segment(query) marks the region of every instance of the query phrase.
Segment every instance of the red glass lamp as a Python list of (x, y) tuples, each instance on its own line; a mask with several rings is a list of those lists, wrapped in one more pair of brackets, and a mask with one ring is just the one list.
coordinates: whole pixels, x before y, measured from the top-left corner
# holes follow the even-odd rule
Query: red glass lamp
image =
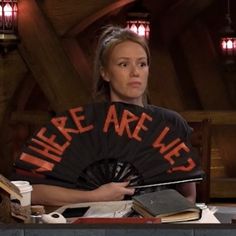
[(2, 52), (6, 52), (14, 45), (15, 45), (18, 40), (17, 31), (17, 17), (18, 11), (17, 0), (0, 0), (0, 44), (1, 50)]
[(141, 1), (136, 1), (135, 5), (131, 8), (127, 14), (126, 19), (126, 27), (133, 31), (139, 35), (144, 37), (147, 39), (149, 39), (150, 31), (150, 14), (144, 6), (142, 5)]
[(220, 45), (221, 51), (223, 56), (226, 63), (234, 63), (234, 62), (236, 58), (236, 34), (232, 26), (232, 22), (230, 14), (230, 0), (227, 0), (227, 12), (225, 17), (226, 17), (227, 24), (226, 25), (221, 32)]

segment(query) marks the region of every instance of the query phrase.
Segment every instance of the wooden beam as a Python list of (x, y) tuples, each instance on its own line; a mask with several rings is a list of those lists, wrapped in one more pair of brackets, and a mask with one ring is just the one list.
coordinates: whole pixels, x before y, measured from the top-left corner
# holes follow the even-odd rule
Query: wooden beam
[(116, 10), (136, 0), (121, 0), (110, 4), (99, 10), (98, 10), (89, 16), (85, 18), (78, 23), (68, 31), (65, 35), (67, 38), (68, 36), (72, 37), (77, 35), (90, 25), (96, 21), (100, 18), (106, 15), (111, 12)]
[(19, 3), (19, 21), (19, 33), (21, 37), (21, 44), (19, 47), (20, 51), (33, 75), (35, 79), (44, 92), (50, 103), (52, 108), (56, 111), (60, 111), (65, 110), (80, 103), (86, 103), (87, 99), (89, 95), (87, 94), (83, 84), (80, 80), (63, 49), (61, 44), (54, 30), (52, 29), (50, 24), (44, 16), (37, 4), (35, 0), (21, 0)]
[(41, 110), (31, 110), (29, 111), (24, 111), (12, 112), (11, 115), (10, 119), (10, 123), (15, 123), (20, 122), (28, 124), (37, 125), (41, 126), (42, 125), (46, 124), (50, 119), (51, 118), (49, 114), (50, 113), (39, 111)]
[(83, 82), (86, 86), (88, 93), (91, 93), (91, 90), (88, 89), (91, 88), (92, 74), (92, 70), (91, 65), (90, 65), (84, 52), (80, 46), (75, 38), (63, 38), (62, 42), (63, 42), (64, 47), (70, 59), (70, 60), (78, 74), (83, 81)]
[(17, 89), (19, 85), (22, 81), (24, 77), (27, 72), (27, 69), (22, 59), (18, 53), (16, 49), (15, 51), (8, 53), (5, 57), (0, 59), (0, 127), (1, 127), (3, 119), (4, 119), (6, 111), (7, 110), (9, 109), (9, 104), (12, 102), (13, 96)]
[(183, 111), (179, 113), (189, 122), (198, 122), (204, 119), (211, 119), (213, 125), (236, 125), (236, 111), (211, 111), (207, 110), (209, 111)]
[(170, 50), (172, 58), (178, 78), (178, 82), (181, 89), (182, 94), (183, 94), (185, 106), (185, 110), (201, 110), (202, 108), (200, 100), (195, 86), (192, 80), (191, 74), (189, 68), (189, 61), (187, 61), (185, 55), (184, 55), (182, 47), (178, 40), (175, 40), (171, 45)]
[(167, 107), (177, 111), (185, 109), (185, 105), (183, 99), (182, 101), (182, 96), (180, 87), (178, 82), (176, 73), (171, 56), (167, 47), (162, 46), (164, 45), (159, 45), (157, 41), (153, 40), (150, 44), (153, 44), (152, 51), (152, 59), (151, 63), (149, 83), (150, 87), (150, 94), (151, 102), (156, 105), (161, 106)]
[[(101, 9), (115, 2), (119, 2), (116, 0), (59, 0), (61, 1), (55, 0), (48, 1), (38, 1), (38, 2), (50, 21), (50, 22), (57, 33), (62, 36), (72, 27), (95, 13)], [(120, 3), (124, 0), (119, 0)]]
[(17, 95), (18, 96), (14, 98), (18, 101), (16, 101), (16, 110), (21, 111), (23, 111), (24, 110), (26, 105), (30, 98), (30, 95), (32, 95), (32, 92), (35, 86), (36, 86), (36, 82), (33, 77), (31, 73), (27, 73), (25, 76), (24, 81), (23, 80), (20, 86)]
[(12, 104), (15, 104), (14, 97), (14, 95), (19, 85), (27, 72), (27, 69), (22, 59), (18, 53), (16, 49), (15, 51), (9, 52), (4, 58), (0, 58), (0, 131), (1, 129), (0, 138), (0, 173), (7, 177), (12, 174), (12, 169), (13, 159), (11, 141), (12, 139), (11, 134), (9, 131), (9, 113), (12, 108)]
[(213, 43), (208, 31), (204, 25), (200, 22), (195, 22), (192, 28), (181, 35), (180, 40), (182, 48), (184, 54), (186, 59), (185, 63), (187, 63), (191, 77), (196, 89), (202, 106), (204, 110), (231, 110), (232, 108), (230, 101), (224, 82), (223, 82), (220, 69), (217, 66), (217, 55), (214, 49)]
[(214, 0), (178, 0), (166, 13), (161, 19), (160, 24), (160, 29), (163, 41), (169, 44), (176, 36), (177, 35), (183, 31), (187, 24), (190, 24), (195, 18), (198, 14), (199, 14), (211, 4)]
[[(203, 120), (204, 119), (211, 119), (212, 124), (215, 125), (236, 125), (236, 111), (196, 111), (192, 110), (190, 111), (186, 111), (178, 112), (189, 122), (198, 122)], [(11, 117), (11, 122), (23, 122), (42, 125), (50, 119), (50, 115), (46, 112), (44, 112), (37, 110), (33, 110), (29, 111), (22, 111), (12, 112)]]

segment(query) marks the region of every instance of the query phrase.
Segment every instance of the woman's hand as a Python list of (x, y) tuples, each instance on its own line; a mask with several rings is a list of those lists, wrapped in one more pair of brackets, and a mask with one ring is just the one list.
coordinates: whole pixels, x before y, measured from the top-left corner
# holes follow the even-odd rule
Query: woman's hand
[(33, 185), (32, 200), (32, 204), (38, 204), (56, 206), (60, 206), (68, 204), (87, 202), (107, 201), (123, 200), (125, 195), (134, 195), (134, 188), (128, 188), (129, 182), (111, 183), (105, 184), (94, 190), (89, 191), (74, 189), (66, 188), (57, 186), (47, 185)]
[(129, 183), (130, 182), (122, 182), (118, 183), (112, 182), (111, 183), (105, 184), (96, 189), (92, 191), (91, 191), (93, 195), (94, 199), (96, 199), (96, 201), (110, 201), (123, 200), (126, 194), (127, 195), (133, 195), (136, 189), (128, 187)]

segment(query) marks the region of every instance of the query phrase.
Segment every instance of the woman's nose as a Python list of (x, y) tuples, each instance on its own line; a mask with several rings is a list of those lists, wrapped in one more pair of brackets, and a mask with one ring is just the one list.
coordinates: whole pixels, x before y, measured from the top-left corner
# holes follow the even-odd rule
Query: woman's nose
[(135, 65), (134, 64), (131, 68), (131, 73), (130, 71), (131, 76), (138, 76), (139, 75), (139, 71), (137, 66)]

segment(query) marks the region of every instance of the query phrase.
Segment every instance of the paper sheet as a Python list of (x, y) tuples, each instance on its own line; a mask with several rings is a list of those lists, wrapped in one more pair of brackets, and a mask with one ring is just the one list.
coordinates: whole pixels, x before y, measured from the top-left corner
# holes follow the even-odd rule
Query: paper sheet
[(85, 217), (123, 217), (129, 212), (130, 212), (132, 204), (132, 201), (110, 201), (106, 202), (94, 202), (84, 203), (72, 204), (61, 207), (58, 210), (57, 208), (57, 212), (61, 213), (67, 208), (73, 208), (84, 207), (89, 206), (90, 208), (89, 209), (84, 216)]
[(214, 212), (215, 211), (211, 211), (208, 207), (203, 209), (202, 210), (202, 215), (201, 219), (195, 221), (181, 222), (182, 223), (189, 223), (193, 224), (197, 223), (202, 224), (217, 224), (221, 222), (215, 217)]

